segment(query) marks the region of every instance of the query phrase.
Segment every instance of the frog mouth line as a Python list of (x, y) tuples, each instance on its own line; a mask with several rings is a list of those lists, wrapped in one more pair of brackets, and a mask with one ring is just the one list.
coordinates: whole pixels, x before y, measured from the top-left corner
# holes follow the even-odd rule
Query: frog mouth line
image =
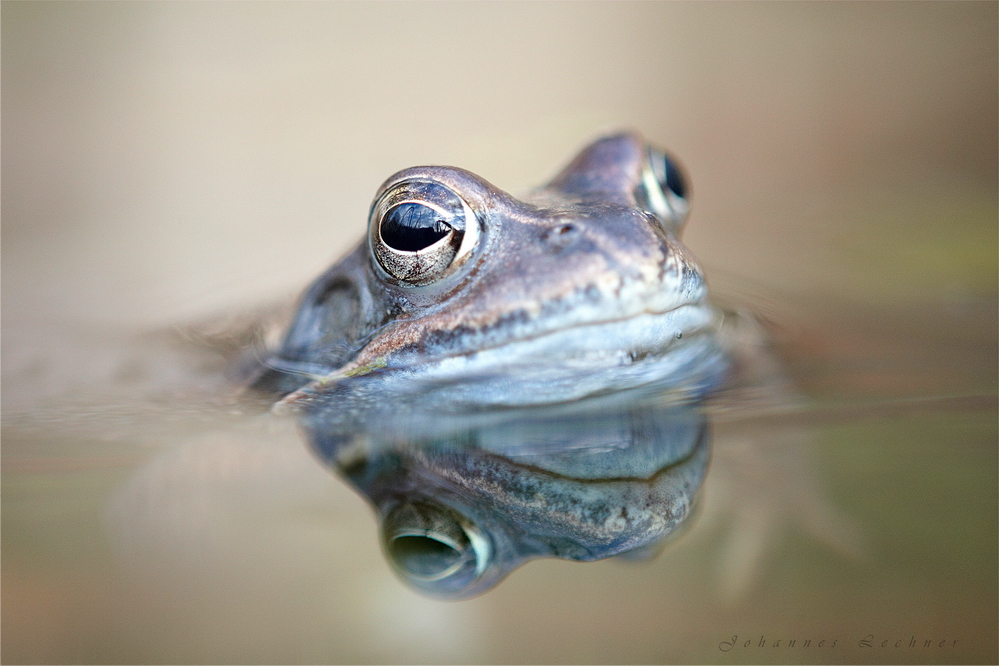
[(672, 348), (678, 352), (687, 342), (704, 337), (700, 333), (716, 324), (717, 312), (704, 301), (692, 301), (661, 312), (646, 310), (630, 316), (587, 322), (515, 338), (506, 337), (490, 345), (453, 354), (431, 355), (417, 352), (390, 360), (389, 354), (353, 361), (327, 375), (313, 375), (313, 381), (283, 398), (274, 406), (289, 407), (307, 400), (344, 381), (380, 372), (397, 371), (405, 374), (416, 387), (422, 383), (437, 382), (456, 384), (496, 376), (509, 378), (519, 372), (540, 373), (570, 371), (594, 373), (652, 362), (667, 356)]
[[(430, 363), (440, 363), (452, 359), (458, 359), (502, 353), (515, 358), (531, 358), (532, 354), (519, 352), (518, 347), (529, 346), (542, 348), (551, 347), (553, 352), (570, 349), (575, 353), (582, 351), (622, 352), (630, 349), (642, 357), (660, 351), (702, 329), (712, 321), (713, 315), (710, 308), (699, 302), (691, 302), (664, 311), (644, 310), (633, 315), (582, 322), (550, 330), (542, 330), (535, 333), (519, 336), (512, 334), (491, 344), (453, 354), (434, 355), (426, 354), (422, 356)], [(572, 337), (581, 338), (570, 346), (565, 342)], [(407, 366), (415, 359), (407, 358)], [(550, 355), (543, 358), (554, 360)], [(689, 312), (689, 317), (680, 316)]]

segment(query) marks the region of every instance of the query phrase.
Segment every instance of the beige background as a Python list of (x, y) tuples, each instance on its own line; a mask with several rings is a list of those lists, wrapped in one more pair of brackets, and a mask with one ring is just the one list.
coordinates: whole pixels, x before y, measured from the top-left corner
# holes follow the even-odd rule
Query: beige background
[[(996, 662), (996, 498), (997, 3), (975, 3), (352, 3), (1, 2), (2, 15), (3, 662), (339, 663)], [(806, 416), (816, 466), (809, 478), (796, 423), (720, 423), (702, 519), (649, 566), (539, 562), (526, 565), (491, 593), (460, 605), (418, 598), (393, 578), (379, 552), (374, 517), (360, 498), (312, 459), (291, 422), (200, 410), (184, 366), (132, 330), (154, 330), (291, 297), (362, 234), (371, 197), (384, 177), (421, 162), (461, 165), (516, 194), (545, 180), (597, 133), (634, 127), (678, 156), (693, 181), (693, 211), (685, 239), (719, 291), (799, 331), (793, 372), (817, 411)], [(774, 647), (719, 651), (730, 636), (840, 640), (835, 650), (791, 653)], [(958, 640), (953, 651), (868, 651), (856, 642), (865, 634)], [(838, 515), (864, 535), (861, 556), (824, 530)]]
[(382, 180), (399, 168), (427, 162), (462, 165), (515, 194), (544, 180), (597, 133), (620, 127), (635, 127), (676, 154), (691, 174), (695, 205), (687, 242), (709, 266), (779, 287), (850, 289), (950, 288), (970, 277), (940, 268), (922, 281), (910, 268), (926, 250), (922, 236), (877, 270), (889, 275), (856, 275), (861, 234), (879, 236), (885, 213), (942, 234), (944, 246), (968, 244), (966, 231), (938, 218), (961, 206), (965, 217), (993, 209), (996, 174), (996, 51), (994, 3), (783, 4), (591, 3), (3, 3), (3, 304), (6, 325), (52, 316), (112, 322), (175, 323), (179, 319), (293, 293), (362, 234), (370, 198)]

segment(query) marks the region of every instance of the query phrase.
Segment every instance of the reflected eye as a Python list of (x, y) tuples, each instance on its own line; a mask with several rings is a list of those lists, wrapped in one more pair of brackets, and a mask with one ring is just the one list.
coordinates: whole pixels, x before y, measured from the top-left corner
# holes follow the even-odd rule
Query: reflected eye
[(686, 219), (689, 210), (688, 191), (686, 180), (676, 162), (661, 150), (650, 146), (647, 152), (646, 164), (643, 171), (641, 184), (636, 192), (636, 198), (644, 208), (658, 217), (671, 232), (678, 233)]
[(376, 261), (391, 277), (409, 285), (425, 285), (441, 279), (461, 265), (477, 242), (478, 224), (474, 214), (466, 203), (455, 193), (437, 182), (407, 181), (398, 184), (386, 191), (375, 203), (369, 225), (369, 243)]
[(386, 552), (395, 569), (409, 584), (431, 594), (448, 597), (458, 596), (481, 576), (489, 562), (490, 548), (487, 540), (462, 516), (450, 508), (430, 501), (416, 501), (402, 504), (390, 511), (383, 521), (383, 535)]

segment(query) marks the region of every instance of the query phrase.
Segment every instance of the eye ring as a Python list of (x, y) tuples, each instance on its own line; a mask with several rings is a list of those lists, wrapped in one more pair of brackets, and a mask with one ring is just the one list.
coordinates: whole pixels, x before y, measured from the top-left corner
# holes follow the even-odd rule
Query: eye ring
[(382, 520), (382, 537), (383, 547), (392, 566), (404, 581), (420, 590), (441, 597), (458, 597), (483, 576), (493, 559), (491, 542), (471, 521), (454, 509), (429, 499), (415, 498), (400, 503), (387, 512)]
[(651, 146), (647, 149), (645, 163), (643, 167), (641, 183), (635, 193), (640, 205), (660, 219), (666, 228), (674, 232), (680, 232), (690, 210), (689, 191), (686, 180), (678, 164), (665, 152)]
[(437, 282), (453, 272), (464, 263), (478, 242), (479, 224), (477, 217), (466, 201), (449, 188), (437, 182), (428, 180), (407, 180), (394, 185), (381, 194), (373, 205), (369, 223), (369, 246), (376, 263), (390, 279), (404, 285), (421, 286)]

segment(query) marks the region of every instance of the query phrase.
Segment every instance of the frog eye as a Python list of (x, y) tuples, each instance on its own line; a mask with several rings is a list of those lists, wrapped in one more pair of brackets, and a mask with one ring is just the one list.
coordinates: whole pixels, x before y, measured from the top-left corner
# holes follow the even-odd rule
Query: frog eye
[(424, 285), (440, 280), (462, 264), (476, 244), (478, 235), (478, 222), (467, 203), (450, 189), (438, 183), (429, 181), (405, 181), (388, 189), (375, 201), (369, 225), (369, 243), (374, 257), (380, 267), (394, 279), (409, 285)]
[(415, 501), (401, 504), (390, 511), (383, 521), (383, 537), (386, 554), (399, 575), (408, 583), (425, 592), (444, 597), (458, 597), (485, 572), (490, 559), (489, 541), (469, 521), (452, 509), (430, 501)]
[(382, 219), (379, 231), (382, 240), (387, 246), (400, 251), (416, 252), (432, 246), (454, 230), (444, 219), (445, 215), (440, 211), (423, 204), (407, 202), (395, 206), (386, 212)]
[(676, 162), (665, 153), (657, 148), (649, 147), (642, 175), (642, 180), (636, 192), (636, 197), (641, 206), (658, 217), (671, 232), (678, 233), (685, 221), (689, 210), (688, 189), (685, 178)]

